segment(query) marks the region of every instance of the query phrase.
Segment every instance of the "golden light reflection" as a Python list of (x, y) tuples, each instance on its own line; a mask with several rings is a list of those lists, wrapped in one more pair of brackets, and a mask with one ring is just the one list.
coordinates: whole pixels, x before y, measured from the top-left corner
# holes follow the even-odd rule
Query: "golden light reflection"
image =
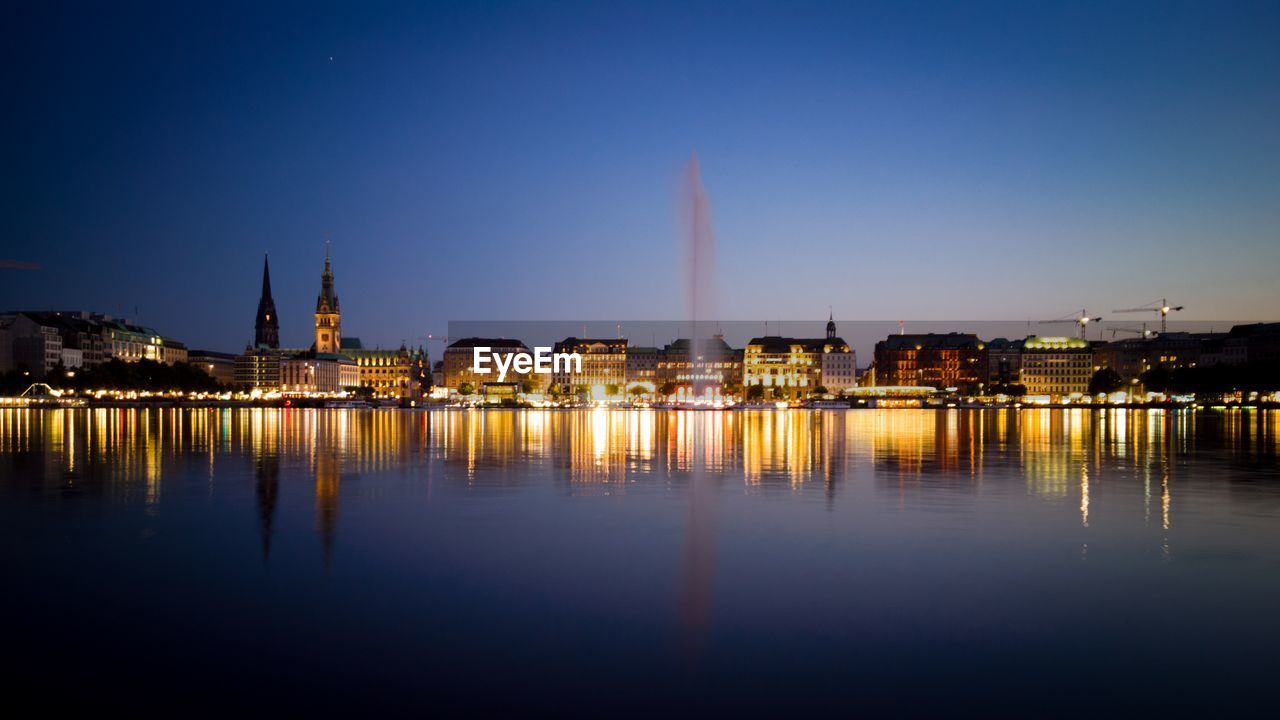
[[(1187, 470), (1202, 461), (1248, 467), (1276, 454), (1280, 441), (1280, 410), (1174, 411), (1121, 409), (925, 410), (660, 411), (650, 410), (440, 410), (436, 411), (209, 408), (75, 409), (0, 408), (0, 480), (11, 487), (24, 483), (52, 496), (70, 489), (120, 502), (135, 502), (155, 514), (190, 476), (193, 457), (206, 492), (215, 493), (253, 461), (265, 555), (290, 468), (310, 468), (317, 532), (332, 552), (344, 476), (395, 471), (416, 480), (452, 483), (477, 490), (521, 487), (545, 478), (567, 495), (621, 495), (640, 482), (663, 483), (682, 493), (692, 472), (703, 472), (713, 487), (749, 495), (823, 493), (829, 506), (864, 489), (891, 496), (901, 509), (932, 498), (937, 487), (972, 495), (990, 492), (995, 477), (1090, 528), (1115, 516), (1155, 526), (1156, 501), (1166, 554), (1174, 526), (1174, 489), (1185, 492), (1187, 483), (1219, 481), (1215, 475)], [(1108, 511), (1122, 501), (1131, 503), (1128, 515)]]

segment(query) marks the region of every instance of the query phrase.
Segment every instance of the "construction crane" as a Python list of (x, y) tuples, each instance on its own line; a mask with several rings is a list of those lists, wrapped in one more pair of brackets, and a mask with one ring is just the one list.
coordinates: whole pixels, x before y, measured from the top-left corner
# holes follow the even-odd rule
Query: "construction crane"
[(1165, 333), (1167, 329), (1167, 315), (1171, 312), (1175, 312), (1183, 310), (1185, 306), (1170, 306), (1167, 299), (1163, 299), (1149, 303), (1140, 307), (1124, 309), (1119, 309), (1112, 311), (1118, 313), (1146, 313), (1155, 312), (1159, 314), (1161, 323), (1161, 334)]
[(1080, 339), (1084, 339), (1086, 328), (1089, 323), (1095, 323), (1101, 321), (1102, 317), (1090, 317), (1086, 309), (1082, 309), (1079, 316), (1070, 315), (1055, 319), (1038, 321), (1041, 324), (1054, 324), (1073, 323), (1077, 325)]
[(1108, 328), (1113, 339), (1116, 337), (1116, 334), (1122, 332), (1136, 334), (1145, 339), (1152, 338), (1158, 336), (1157, 332), (1147, 329), (1146, 324), (1144, 322), (1141, 329), (1117, 327)]

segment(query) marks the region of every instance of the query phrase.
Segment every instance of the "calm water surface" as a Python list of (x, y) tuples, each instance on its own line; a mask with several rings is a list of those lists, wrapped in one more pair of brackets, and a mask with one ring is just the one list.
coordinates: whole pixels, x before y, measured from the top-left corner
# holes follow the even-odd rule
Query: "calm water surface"
[(773, 713), (936, 714), (980, 710), (999, 715), (1185, 714), (1269, 709), (1280, 670), (1280, 415), (1273, 411), (802, 411), (780, 412), (268, 410), (0, 410), (0, 532), (8, 696), (157, 713), (182, 708), (233, 712), (559, 710), (593, 714)]

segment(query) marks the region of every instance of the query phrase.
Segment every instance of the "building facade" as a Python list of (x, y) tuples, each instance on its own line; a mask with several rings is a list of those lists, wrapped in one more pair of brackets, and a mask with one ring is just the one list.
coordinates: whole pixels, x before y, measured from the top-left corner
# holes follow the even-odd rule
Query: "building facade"
[(572, 363), (564, 363), (552, 370), (551, 383), (567, 390), (585, 390), (606, 394), (621, 396), (627, 383), (627, 359), (628, 341), (624, 339), (595, 339), (570, 337), (554, 345), (552, 354), (577, 353), (581, 356), (580, 368)]
[(672, 394), (678, 397), (693, 398), (715, 397), (739, 393), (743, 380), (743, 350), (731, 348), (721, 334), (715, 334), (711, 338), (697, 341), (685, 338), (678, 339), (664, 347), (659, 358), (657, 371), (659, 390), (664, 386), (673, 390)]
[(281, 351), (268, 348), (246, 347), (245, 351), (235, 359), (234, 372), (234, 387), (241, 392), (272, 392), (279, 391), (282, 385), (282, 367), (283, 355)]
[(657, 390), (660, 384), (658, 380), (658, 365), (662, 352), (659, 348), (643, 346), (628, 346), (626, 354), (626, 384), (629, 391), (636, 389), (645, 393), (651, 393)]
[(397, 350), (377, 349), (367, 349), (360, 346), (359, 342), (349, 343), (344, 339), (343, 354), (355, 361), (359, 372), (358, 386), (372, 392), (373, 398), (419, 399), (424, 391), (425, 352), (421, 349), (414, 351), (403, 345)]
[[(522, 341), (504, 338), (490, 338), (470, 337), (455, 341), (446, 348), (443, 354), (443, 385), (450, 390), (457, 390), (466, 385), (477, 391), (481, 390), (484, 384), (497, 382), (496, 372), (485, 374), (476, 374), (473, 370), (474, 347), (489, 347), (491, 352), (509, 353), (514, 352), (528, 352), (528, 348)], [(531, 375), (524, 375), (509, 371), (505, 378), (505, 382), (525, 382)]]
[(1044, 337), (1032, 336), (1025, 339), (1023, 346), (1021, 379), (1028, 396), (1048, 396), (1053, 398), (1086, 393), (1094, 371), (1093, 349), (1087, 340), (1074, 337)]
[[(834, 367), (841, 367), (842, 377), (846, 366), (852, 368), (855, 364), (852, 349), (843, 339), (837, 336), (834, 321), (829, 318), (825, 338), (793, 338), (777, 336), (754, 337), (744, 350), (742, 365), (742, 384), (746, 393), (753, 386), (761, 386), (764, 390), (764, 397), (770, 399), (804, 399), (820, 387), (825, 387), (823, 376), (823, 357), (830, 354), (845, 356), (830, 361)], [(850, 369), (849, 373), (856, 379), (856, 369)]]
[(961, 333), (933, 334), (893, 334), (875, 345), (875, 381), (878, 386), (927, 386), (939, 389), (975, 387), (985, 379), (987, 369), (981, 364), (984, 345), (974, 334)]
[(344, 355), (329, 353), (308, 353), (295, 356), (287, 356), (282, 359), (280, 366), (280, 391), (285, 396), (330, 395), (342, 393), (358, 387), (360, 381), (359, 370), (355, 362)]
[(220, 384), (229, 387), (236, 385), (236, 366), (237, 356), (233, 354), (206, 350), (190, 350), (188, 357), (188, 362), (195, 367), (200, 369)]
[(985, 369), (985, 381), (988, 386), (1000, 386), (1015, 385), (1021, 383), (1021, 364), (1024, 339), (1011, 340), (1004, 338), (996, 338), (985, 343), (981, 363)]

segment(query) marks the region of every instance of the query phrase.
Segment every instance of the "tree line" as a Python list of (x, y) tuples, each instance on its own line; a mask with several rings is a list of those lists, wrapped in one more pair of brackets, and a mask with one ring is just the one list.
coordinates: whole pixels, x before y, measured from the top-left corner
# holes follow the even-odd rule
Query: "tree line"
[(113, 359), (89, 368), (66, 368), (59, 365), (47, 372), (44, 378), (37, 378), (31, 373), (15, 370), (0, 375), (0, 395), (13, 396), (24, 392), (33, 382), (44, 382), (56, 389), (81, 391), (92, 390), (149, 391), (217, 392), (227, 389), (202, 369), (189, 363), (168, 364), (152, 360), (129, 362)]

